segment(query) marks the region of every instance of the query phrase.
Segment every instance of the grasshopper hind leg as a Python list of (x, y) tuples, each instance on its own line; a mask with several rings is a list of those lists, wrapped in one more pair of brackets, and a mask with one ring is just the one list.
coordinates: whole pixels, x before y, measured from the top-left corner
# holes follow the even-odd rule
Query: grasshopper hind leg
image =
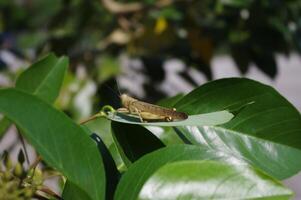
[(143, 119), (140, 112), (137, 108), (132, 109), (124, 108), (120, 108), (116, 110), (118, 111), (116, 112), (127, 114), (131, 113), (129, 114), (137, 114), (139, 118), (142, 123), (147, 121), (143, 120)]
[[(131, 107), (128, 109), (128, 113), (135, 114), (133, 115), (138, 115), (138, 116), (140, 120), (141, 123), (142, 121), (142, 123), (147, 121), (143, 120), (143, 118), (140, 111), (135, 107)], [(127, 109), (126, 107), (125, 109)]]

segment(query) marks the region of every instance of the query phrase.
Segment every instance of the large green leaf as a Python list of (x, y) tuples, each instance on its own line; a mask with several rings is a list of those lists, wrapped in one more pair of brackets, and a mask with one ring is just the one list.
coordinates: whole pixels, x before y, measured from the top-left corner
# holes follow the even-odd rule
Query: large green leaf
[(56, 110), (45, 102), (34, 96), (14, 89), (5, 89), (0, 91), (0, 111), (11, 120), (19, 127), (26, 138), (35, 148), (47, 163), (59, 171), (68, 178), (71, 184), (79, 188), (92, 200), (99, 200), (104, 199), (105, 191), (105, 181), (104, 168), (101, 157), (98, 151), (96, 144), (89, 137), (81, 127), (77, 125), (63, 113)]
[[(226, 178), (229, 174), (228, 172), (232, 170), (239, 172), (238, 176), (227, 177), (233, 179), (246, 177), (247, 183), (243, 185), (243, 178), (240, 183), (241, 185), (239, 193), (245, 195), (248, 193), (241, 193), (251, 188), (252, 180), (254, 184), (258, 184), (258, 186), (254, 185), (252, 191), (248, 191), (262, 195), (258, 197), (267, 197), (269, 193), (274, 195), (279, 194), (283, 195), (286, 199), (291, 196), (292, 192), (284, 188), (272, 179), (256, 170), (252, 171), (244, 161), (236, 158), (229, 154), (206, 147), (191, 145), (175, 145), (173, 146), (169, 146), (151, 153), (143, 157), (131, 165), (127, 172), (122, 176), (115, 195), (115, 200), (121, 200), (125, 199), (130, 200), (142, 199), (146, 198), (145, 193), (150, 194), (146, 191), (157, 192), (164, 192), (168, 193), (169, 197), (165, 196), (160, 197), (158, 196), (152, 199), (181, 199), (178, 195), (178, 197), (172, 196), (178, 192), (189, 188), (194, 189), (191, 180), (195, 181), (195, 178), (203, 178), (207, 177), (212, 178), (216, 178), (216, 180), (211, 182), (211, 187), (217, 187), (224, 186), (221, 188), (216, 191), (215, 195), (219, 194), (223, 191), (222, 188), (228, 188), (222, 195), (230, 198), (228, 192), (235, 194), (231, 187), (232, 181), (227, 182), (227, 179), (224, 179), (224, 185), (221, 179)], [(182, 172), (180, 168), (178, 171), (171, 171), (163, 174), (165, 174), (174, 178), (167, 181), (159, 185), (155, 184), (150, 184), (150, 182), (156, 174), (160, 168), (179, 161), (193, 161), (193, 164), (188, 169), (184, 167)], [(211, 168), (207, 166), (203, 168), (207, 172), (197, 173), (192, 169), (198, 168), (198, 164), (194, 161), (202, 161), (206, 160), (211, 160), (222, 161), (224, 162), (223, 166), (230, 166), (227, 171), (221, 169)], [(178, 187), (169, 187), (173, 183), (179, 183), (177, 179), (183, 177), (183, 176), (187, 178), (181, 183), (186, 183), (190, 186), (184, 184), (182, 188), (174, 189)], [(198, 190), (206, 191), (206, 185), (199, 185)], [(265, 184), (270, 187), (261, 187)], [(213, 190), (208, 191), (208, 193), (204, 192), (204, 194), (207, 194)], [(190, 172), (195, 172), (194, 176)], [(164, 188), (164, 191), (158, 188)], [(265, 189), (271, 189), (266, 191)]]
[(286, 188), (278, 182), (261, 172), (246, 165), (232, 165), (215, 161), (180, 161), (165, 165), (155, 172), (146, 182), (140, 192), (138, 199), (149, 200), (168, 200), (179, 199), (183, 200), (198, 199), (210, 199), (214, 200), (221, 199), (272, 199), (283, 200), (290, 199), (293, 195), (292, 191)]
[(35, 63), (22, 73), (18, 78), (16, 82), (16, 88), (38, 96), (49, 103), (53, 103), (59, 94), (60, 89), (62, 85), (65, 74), (68, 64), (68, 60), (66, 57), (56, 58), (54, 54), (49, 54), (49, 55)]
[[(64, 57), (58, 58), (52, 53), (37, 62), (32, 65), (19, 76), (16, 82), (16, 87), (21, 90), (28, 92), (37, 96), (41, 98), (50, 103), (53, 103), (59, 94), (60, 89), (62, 85), (65, 73), (67, 69), (68, 63), (68, 59)], [(7, 128), (12, 124), (8, 119), (4, 117), (0, 122), (0, 137), (5, 133)]]
[(220, 127), (212, 127), (207, 126), (203, 127), (195, 127), (192, 129), (179, 128), (182, 131), (192, 144), (201, 145), (219, 152), (223, 152), (229, 154), (239, 159), (244, 160), (250, 164), (264, 171), (268, 174), (278, 179), (285, 179), (299, 172), (301, 168), (301, 151), (298, 149), (283, 145), (246, 135), (233, 131), (224, 129)]
[(191, 145), (174, 145), (163, 148), (146, 155), (131, 165), (127, 172), (123, 175), (117, 187), (115, 198), (117, 200), (124, 200), (122, 199), (132, 200), (137, 199), (139, 193), (144, 184), (151, 175), (158, 169), (162, 166), (168, 163), (177, 161), (186, 160), (202, 160), (206, 159), (215, 160), (222, 160), (230, 162), (240, 163), (244, 163), (243, 161), (229, 155), (223, 152), (219, 151), (211, 150), (210, 148), (206, 147)]
[(117, 122), (132, 124), (136, 124), (148, 126), (165, 126), (169, 127), (182, 126), (197, 126), (212, 125), (216, 125), (223, 124), (230, 121), (233, 117), (233, 116), (234, 115), (229, 112), (224, 110), (225, 111), (220, 111), (209, 113), (203, 114), (189, 115), (187, 119), (179, 121), (165, 122), (140, 122), (140, 120), (138, 117), (121, 113), (111, 114), (109, 116), (110, 119)]
[(231, 153), (236, 157), (247, 161), (257, 167), (278, 178), (286, 178), (300, 171), (301, 167), (301, 117), (299, 112), (284, 98), (276, 91), (272, 88), (255, 81), (241, 78), (233, 78), (229, 79), (223, 79), (211, 82), (200, 87), (184, 97), (176, 104), (178, 110), (191, 114), (206, 113), (221, 110), (238, 108), (250, 102), (255, 103), (243, 107), (233, 119), (229, 122), (220, 126), (184, 127), (179, 128), (186, 137), (194, 144), (202, 145), (215, 150)]

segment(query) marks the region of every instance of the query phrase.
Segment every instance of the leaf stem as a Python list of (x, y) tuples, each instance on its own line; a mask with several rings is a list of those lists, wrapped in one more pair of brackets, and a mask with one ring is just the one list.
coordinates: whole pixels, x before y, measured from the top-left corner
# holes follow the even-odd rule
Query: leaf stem
[(81, 125), (91, 121), (97, 118), (103, 116), (99, 113), (96, 114), (88, 118), (81, 121), (80, 122), (79, 124)]
[(49, 188), (44, 186), (38, 190), (46, 194), (56, 198), (57, 199), (61, 200), (62, 198), (57, 194)]
[(115, 112), (115, 110), (112, 106), (108, 105), (104, 105), (106, 106), (103, 106), (101, 110), (97, 113), (94, 115), (93, 115), (90, 117), (79, 122), (80, 126), (81, 125), (96, 119), (96, 118), (103, 117), (107, 117), (110, 111), (111, 112)]

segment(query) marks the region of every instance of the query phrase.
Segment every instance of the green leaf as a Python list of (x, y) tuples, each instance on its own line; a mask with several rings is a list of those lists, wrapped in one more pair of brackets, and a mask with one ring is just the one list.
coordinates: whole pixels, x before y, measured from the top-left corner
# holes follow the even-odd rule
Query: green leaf
[(286, 188), (280, 183), (259, 171), (252, 168), (246, 165), (232, 165), (220, 162), (212, 161), (181, 161), (165, 165), (155, 172), (144, 185), (139, 194), (138, 199), (150, 200), (185, 199), (238, 199), (274, 199), (281, 200), (290, 199), (293, 195), (292, 191)]
[(5, 134), (8, 128), (9, 128), (11, 124), (10, 120), (9, 120), (4, 116), (0, 121), (0, 138)]
[(71, 182), (72, 181), (67, 180), (64, 186), (63, 192), (62, 194), (62, 198), (64, 199), (81, 200), (85, 199), (89, 199), (89, 196), (76, 185)]
[(217, 127), (199, 127), (197, 128), (188, 130), (180, 129), (189, 140), (193, 144), (205, 146), (214, 150), (219, 151), (230, 154), (238, 159), (244, 160), (250, 164), (262, 170), (268, 174), (278, 179), (284, 179), (289, 177), (299, 172), (301, 168), (301, 151), (295, 148), (267, 141), (257, 138), (251, 136), (243, 135), (241, 133)]
[[(68, 60), (64, 57), (58, 59), (54, 54), (50, 54), (43, 58), (31, 66), (21, 74), (16, 82), (16, 88), (28, 92), (37, 96), (43, 99), (49, 103), (53, 103), (59, 94), (60, 89), (62, 85), (65, 74), (68, 64)], [(5, 116), (0, 123), (0, 137), (5, 133), (7, 128), (12, 124)]]
[(0, 111), (19, 127), (26, 138), (35, 148), (45, 161), (51, 166), (62, 173), (69, 180), (71, 184), (79, 188), (92, 200), (99, 200), (104, 199), (105, 189), (105, 181), (104, 168), (101, 157), (99, 153), (96, 145), (85, 132), (81, 127), (76, 124), (62, 112), (56, 110), (51, 106), (38, 98), (34, 96), (15, 89), (4, 89), (0, 91)]
[(87, 127), (89, 131), (90, 129), (89, 133), (94, 132), (92, 133), (97, 133), (97, 135), (99, 135), (104, 143), (107, 145), (105, 146), (109, 146), (113, 143), (113, 139), (111, 134), (111, 121), (105, 118), (97, 118), (94, 120), (90, 121), (83, 126)]
[(141, 157), (146, 154), (165, 146), (158, 138), (145, 128), (143, 126), (114, 122), (113, 121), (111, 125), (112, 129), (112, 133), (114, 141), (123, 160), (127, 167), (128, 166)]
[(191, 145), (183, 145), (174, 145), (163, 148), (146, 155), (131, 165), (127, 172), (123, 175), (117, 187), (115, 195), (115, 200), (124, 200), (122, 199), (132, 200), (137, 199), (139, 193), (142, 187), (149, 177), (158, 169), (162, 166), (168, 163), (173, 162), (184, 160), (202, 160), (206, 159), (217, 160), (223, 160), (231, 162), (240, 163), (244, 163), (244, 161), (239, 160), (221, 151), (215, 151), (213, 148), (213, 152), (210, 148), (206, 147)]
[(66, 57), (56, 58), (53, 53), (49, 55), (35, 63), (20, 75), (16, 83), (16, 88), (27, 92), (36, 95), (49, 103), (53, 103), (59, 94), (60, 89), (62, 85), (65, 74), (68, 64), (68, 60)]
[(118, 122), (131, 124), (135, 124), (151, 126), (165, 126), (169, 127), (182, 126), (195, 126), (216, 125), (223, 124), (230, 121), (233, 117), (233, 116), (234, 115), (227, 111), (219, 111), (210, 113), (203, 114), (189, 115), (187, 119), (186, 120), (167, 122), (144, 122), (142, 123), (138, 117), (124, 114), (122, 113), (110, 114), (109, 117), (112, 120)]
[(231, 78), (229, 79), (223, 79), (211, 82), (200, 87), (184, 97), (176, 105), (177, 109), (190, 114), (194, 114), (212, 112), (219, 110), (239, 108), (249, 102), (256, 102), (246, 106), (228, 123), (218, 126), (208, 126), (189, 128), (181, 127), (179, 128), (186, 137), (194, 144), (206, 146), (219, 151), (230, 153), (237, 158), (244, 160), (253, 165), (263, 170), (267, 173), (277, 178), (283, 179), (289, 177), (301, 170), (301, 118), (300, 114), (290, 103), (271, 87), (252, 80), (240, 78)]
[(105, 118), (98, 118), (89, 122), (84, 125), (88, 130), (89, 128), (89, 133), (94, 132), (92, 133), (96, 133), (100, 137), (107, 147), (109, 147), (110, 154), (111, 154), (118, 168), (125, 165), (124, 164), (123, 161), (114, 142), (111, 131), (111, 121)]

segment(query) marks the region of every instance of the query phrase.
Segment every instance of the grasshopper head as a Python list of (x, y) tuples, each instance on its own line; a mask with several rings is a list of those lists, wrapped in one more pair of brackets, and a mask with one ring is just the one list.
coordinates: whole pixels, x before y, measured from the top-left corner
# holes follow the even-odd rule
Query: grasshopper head
[(129, 102), (128, 100), (129, 96), (125, 94), (123, 94), (120, 96), (122, 105), (126, 108), (128, 108)]
[(136, 101), (137, 101), (137, 100), (125, 94), (123, 94), (120, 96), (122, 105), (126, 108), (128, 108), (131, 103), (131, 102)]

